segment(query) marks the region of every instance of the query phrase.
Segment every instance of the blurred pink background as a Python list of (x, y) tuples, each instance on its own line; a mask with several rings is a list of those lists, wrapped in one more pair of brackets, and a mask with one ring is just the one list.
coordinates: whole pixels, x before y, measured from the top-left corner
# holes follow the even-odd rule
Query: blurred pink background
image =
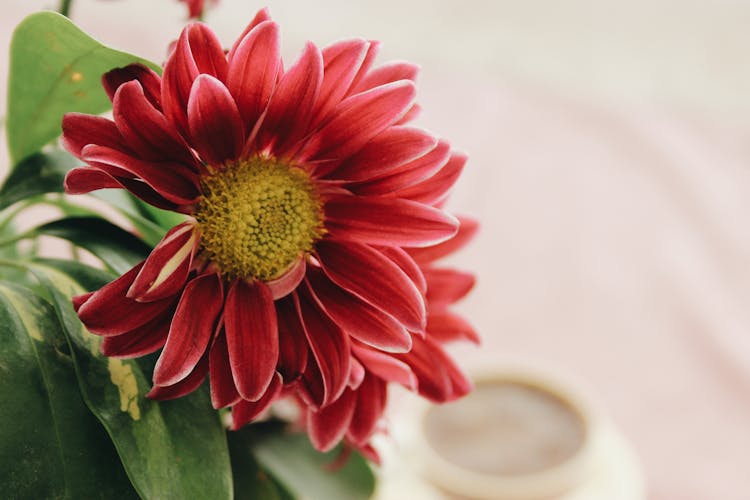
[[(650, 498), (667, 500), (750, 499), (750, 308), (750, 85), (750, 4), (736, 0), (701, 2), (662, 0), (625, 2), (572, 0), (430, 1), (383, 0), (365, 3), (323, 0), (310, 3), (267, 1), (282, 27), (285, 57), (291, 61), (308, 38), (321, 45), (352, 35), (382, 40), (381, 60), (408, 59), (424, 66), (418, 87), (425, 112), (419, 122), (470, 154), (470, 161), (449, 205), (454, 211), (479, 217), (483, 230), (472, 246), (453, 259), (455, 265), (473, 270), (480, 277), (476, 290), (461, 306), (484, 337), (482, 348), (462, 347), (455, 351), (466, 367), (529, 362), (578, 381), (586, 394), (610, 416), (637, 450), (647, 476)], [(71, 18), (105, 44), (160, 62), (187, 17), (185, 7), (174, 0), (75, 0)], [(3, 0), (0, 21), (0, 94), (5, 95), (10, 31), (26, 14), (55, 4), (48, 0)], [(240, 0), (225, 0), (205, 18), (229, 46), (261, 4)], [(0, 147), (0, 174), (8, 170), (7, 151)]]

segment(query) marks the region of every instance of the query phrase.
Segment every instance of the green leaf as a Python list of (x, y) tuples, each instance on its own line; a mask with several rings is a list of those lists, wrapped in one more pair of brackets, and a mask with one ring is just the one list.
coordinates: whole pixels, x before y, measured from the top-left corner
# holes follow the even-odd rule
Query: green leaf
[(37, 151), (61, 133), (61, 120), (64, 113), (73, 111), (92, 114), (97, 114), (107, 111), (111, 105), (99, 82), (102, 74), (116, 67), (122, 67), (134, 62), (140, 62), (158, 70), (158, 66), (135, 56), (106, 47), (87, 35), (65, 17), (53, 12), (40, 12), (29, 16), (16, 27), (11, 43), (8, 92), (7, 136), (11, 159), (14, 164)]
[[(155, 208), (142, 201), (124, 189), (105, 189), (97, 192), (93, 195), (105, 201), (119, 210), (133, 224), (139, 235), (147, 244), (154, 246), (159, 243), (167, 231), (185, 220), (185, 216)], [(164, 215), (162, 220), (154, 216), (149, 209), (166, 214), (170, 214), (175, 222), (171, 226)]]
[(88, 291), (99, 289), (107, 283), (117, 278), (117, 275), (111, 272), (95, 268), (77, 261), (60, 259), (46, 258), (38, 258), (32, 261), (48, 268), (53, 268), (68, 276), (85, 290)]
[(0, 489), (4, 498), (137, 498), (109, 437), (102, 426), (91, 413), (82, 400), (68, 346), (52, 307), (27, 289), (0, 281), (0, 412)]
[(157, 208), (135, 197), (132, 197), (141, 215), (151, 220), (164, 230), (168, 230), (178, 225), (186, 220), (186, 216), (182, 214)]
[(295, 498), (283, 488), (274, 477), (262, 470), (251, 452), (252, 446), (252, 440), (249, 432), (242, 431), (227, 433), (233, 473), (235, 500), (291, 500)]
[[(0, 211), (15, 203), (49, 193), (60, 193), (64, 191), (63, 183), (66, 173), (81, 162), (62, 149), (49, 147), (43, 152), (33, 154), (16, 165), (0, 188)], [(151, 207), (123, 189), (108, 189), (99, 191), (95, 196), (110, 203), (131, 222), (142, 240), (151, 246), (155, 246), (170, 228), (185, 220), (183, 216)], [(75, 205), (65, 201), (46, 198), (38, 200), (39, 203), (55, 205), (67, 215), (97, 215), (93, 210)], [(151, 215), (149, 211), (141, 207), (148, 207), (157, 213), (162, 212), (171, 216), (159, 214), (162, 219)], [(156, 221), (174, 220), (178, 223), (165, 227)]]
[(136, 236), (104, 219), (97, 217), (70, 217), (49, 222), (32, 230), (36, 234), (42, 234), (65, 239), (87, 250), (102, 260), (106, 266), (119, 274), (125, 273), (149, 255), (151, 248)]
[(217, 413), (212, 407), (205, 387), (189, 396), (173, 401), (157, 402), (144, 397), (150, 387), (149, 380), (136, 361), (103, 357), (99, 352), (100, 337), (94, 336), (85, 330), (71, 307), (70, 296), (84, 292), (79, 282), (48, 265), (30, 262), (29, 268), (48, 292), (68, 339), (84, 401), (104, 426), (112, 439), (133, 485), (143, 498), (174, 499), (193, 498), (232, 499), (232, 479), (230, 462), (225, 433)]
[(367, 461), (354, 451), (342, 468), (331, 470), (331, 465), (341, 451), (339, 447), (327, 453), (320, 453), (311, 446), (306, 434), (297, 434), (265, 432), (259, 433), (251, 428), (239, 432), (250, 433), (252, 452), (260, 465), (289, 490), (294, 496), (308, 498), (314, 500), (349, 500), (368, 499), (372, 496), (375, 486), (375, 479)]
[(52, 192), (62, 192), (64, 175), (79, 162), (71, 155), (59, 149), (52, 149), (50, 152), (36, 153), (24, 159), (12, 170), (0, 189), (0, 210), (20, 201), (39, 195)]
[[(22, 251), (17, 242), (0, 245), (0, 260), (8, 262), (15, 262), (26, 256), (26, 252)], [(28, 273), (23, 269), (13, 266), (0, 266), (0, 279), (17, 283), (26, 283)], [(14, 219), (11, 218), (0, 220), (0, 241), (12, 239), (18, 232), (15, 227)]]
[(135, 215), (152, 223), (162, 231), (162, 236), (170, 229), (185, 221), (187, 217), (183, 214), (157, 208), (145, 202), (128, 191), (123, 189), (107, 189), (96, 192), (95, 196), (106, 201), (124, 212)]

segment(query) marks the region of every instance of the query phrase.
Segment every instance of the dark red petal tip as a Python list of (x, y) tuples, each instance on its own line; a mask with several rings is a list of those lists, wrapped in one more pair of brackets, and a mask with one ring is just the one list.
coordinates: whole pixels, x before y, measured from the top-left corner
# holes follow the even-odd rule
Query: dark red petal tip
[(241, 398), (238, 392), (232, 375), (225, 334), (220, 332), (214, 342), (209, 355), (210, 383), (210, 391), (212, 406), (217, 409), (232, 405), (238, 402)]
[(438, 244), (449, 239), (455, 235), (458, 229), (458, 220), (446, 212), (424, 204), (404, 199), (371, 197), (341, 196), (328, 201), (325, 207), (326, 227), (334, 237), (373, 245), (421, 247)]
[(237, 430), (246, 424), (251, 422), (270, 406), (279, 395), (282, 388), (282, 380), (279, 374), (275, 372), (266, 390), (257, 401), (253, 401), (241, 400), (234, 405), (232, 409), (232, 430)]
[(342, 394), (340, 398), (330, 405), (316, 412), (309, 411), (308, 416), (308, 427), (310, 439), (314, 447), (321, 452), (329, 451), (343, 438), (351, 422), (356, 406), (356, 395), (354, 391), (348, 390)]
[(83, 303), (79, 307), (77, 312), (80, 319), (92, 333), (105, 336), (118, 335), (143, 325), (165, 312), (172, 303), (171, 299), (167, 299), (148, 303), (139, 303), (126, 297), (126, 293), (144, 264), (142, 263), (94, 293)]
[(204, 356), (187, 377), (172, 385), (164, 386), (155, 385), (147, 395), (148, 398), (158, 400), (169, 400), (178, 398), (186, 395), (197, 389), (204, 382), (208, 369), (208, 357)]
[(161, 79), (158, 74), (149, 68), (139, 63), (135, 63), (125, 67), (113, 69), (102, 76), (102, 84), (111, 101), (114, 100), (114, 96), (118, 88), (125, 83), (135, 80), (141, 83), (147, 98), (155, 108), (161, 110)]
[(227, 296), (224, 314), (225, 327), (231, 370), (239, 392), (245, 400), (256, 401), (262, 397), (271, 382), (274, 375), (279, 357), (279, 344), (276, 311), (274, 307), (272, 294), (268, 287), (259, 282), (249, 283), (243, 280), (237, 280), (230, 289)]
[(206, 274), (193, 279), (186, 286), (174, 315), (166, 344), (154, 368), (153, 379), (155, 384), (165, 386), (174, 384), (187, 377), (204, 354), (212, 336), (223, 302), (222, 283), (216, 274)]

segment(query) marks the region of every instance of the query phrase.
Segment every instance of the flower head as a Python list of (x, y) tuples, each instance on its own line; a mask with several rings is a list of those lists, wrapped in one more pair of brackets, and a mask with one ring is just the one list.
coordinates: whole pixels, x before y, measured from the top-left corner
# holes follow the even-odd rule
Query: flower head
[[(103, 84), (113, 102), (113, 119), (70, 113), (63, 119), (63, 141), (67, 149), (87, 164), (69, 171), (64, 185), (69, 193), (83, 193), (102, 188), (124, 188), (156, 207), (186, 214), (186, 221), (169, 231), (146, 260), (100, 290), (74, 299), (79, 317), (91, 332), (103, 336), (102, 351), (108, 356), (135, 357), (163, 348), (154, 370), (151, 397), (165, 399), (188, 394), (209, 375), (212, 401), (216, 408), (232, 406), (236, 427), (251, 420), (280, 395), (294, 393), (315, 413), (332, 410), (365, 394), (384, 393), (383, 383), (395, 379), (435, 399), (449, 399), (448, 393), (429, 392), (420, 377), (420, 359), (442, 353), (437, 343), (424, 335), (432, 320), (431, 270), (422, 266), (419, 248), (439, 245), (457, 234), (458, 220), (439, 207), (463, 168), (466, 157), (451, 151), (448, 143), (407, 124), (416, 114), (414, 79), (417, 67), (405, 62), (372, 67), (378, 44), (359, 39), (340, 42), (321, 50), (309, 42), (295, 63), (285, 69), (280, 56), (278, 27), (262, 9), (228, 52), (204, 23), (187, 25), (166, 62), (162, 78), (144, 66), (133, 65), (104, 74)], [(371, 428), (352, 430), (353, 440), (361, 444)], [(337, 430), (335, 439), (313, 440), (322, 449), (344, 435)], [(370, 395), (357, 408), (371, 413)], [(417, 379), (403, 379), (407, 370)], [(383, 371), (389, 364), (400, 369)]]

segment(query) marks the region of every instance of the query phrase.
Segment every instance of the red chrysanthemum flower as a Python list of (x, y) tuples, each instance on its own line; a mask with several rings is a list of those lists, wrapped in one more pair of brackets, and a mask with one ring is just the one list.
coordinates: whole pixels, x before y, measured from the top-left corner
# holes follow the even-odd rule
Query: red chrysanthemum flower
[[(167, 61), (162, 77), (138, 64), (108, 72), (102, 82), (113, 103), (114, 119), (71, 113), (63, 119), (63, 144), (87, 165), (70, 170), (64, 183), (68, 193), (84, 193), (103, 188), (124, 188), (156, 207), (186, 214), (186, 221), (170, 230), (145, 261), (99, 290), (73, 300), (80, 319), (92, 333), (103, 336), (102, 351), (107, 356), (136, 357), (163, 349), (154, 368), (152, 398), (167, 399), (190, 393), (209, 375), (212, 404), (217, 408), (233, 406), (235, 428), (251, 420), (281, 394), (295, 393), (316, 413), (347, 397), (347, 387), (360, 387), (369, 394), (378, 381), (402, 381), (397, 371), (383, 377), (376, 366), (380, 356), (412, 368), (421, 393), (439, 400), (447, 397), (431, 395), (427, 362), (449, 360), (425, 332), (434, 321), (431, 293), (454, 288), (457, 275), (440, 277), (418, 263), (456, 233), (459, 221), (438, 207), (464, 167), (466, 158), (423, 130), (405, 125), (418, 112), (413, 81), (418, 68), (405, 62), (371, 68), (379, 44), (362, 40), (346, 40), (321, 50), (309, 42), (297, 62), (285, 70), (280, 57), (278, 27), (262, 9), (228, 53), (207, 26), (199, 23), (186, 26)], [(359, 442), (365, 431), (352, 433)], [(317, 440), (320, 448), (331, 440)]]

